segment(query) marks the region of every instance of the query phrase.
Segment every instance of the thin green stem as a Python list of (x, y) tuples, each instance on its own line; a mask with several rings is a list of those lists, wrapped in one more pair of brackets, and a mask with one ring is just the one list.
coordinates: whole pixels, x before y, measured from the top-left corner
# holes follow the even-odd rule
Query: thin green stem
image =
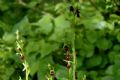
[(76, 58), (75, 45), (75, 32), (74, 28), (76, 24), (76, 18), (74, 14), (73, 23), (72, 21), (73, 33), (73, 37), (72, 46), (72, 50), (73, 62), (73, 69), (72, 74), (73, 80), (75, 80), (75, 76), (76, 68)]
[(86, 80), (86, 75), (84, 75), (82, 80)]
[[(75, 76), (76, 68), (76, 59), (75, 46), (75, 41), (74, 39), (72, 45), (72, 49), (73, 61), (73, 80), (75, 80)], [(75, 33), (74, 36), (75, 38)]]
[(20, 59), (22, 60), (23, 67), (24, 65), (23, 71), (25, 71), (25, 79), (28, 80), (28, 77), (30, 72), (30, 68), (28, 63), (24, 56), (23, 47), (23, 45), (22, 47), (20, 42), (23, 41), (19, 39), (19, 31), (17, 29), (16, 34), (16, 38), (17, 50), (17, 54), (20, 55)]
[(28, 80), (27, 70), (26, 73), (26, 80)]
[(27, 70), (26, 73), (26, 80), (28, 80)]
[(48, 80), (53, 80), (52, 77), (49, 77)]
[(25, 61), (24, 64), (25, 62), (24, 69), (25, 67), (26, 76), (26, 80), (28, 80), (28, 78), (30, 71), (28, 63)]
[(68, 69), (68, 80), (70, 80), (70, 69)]

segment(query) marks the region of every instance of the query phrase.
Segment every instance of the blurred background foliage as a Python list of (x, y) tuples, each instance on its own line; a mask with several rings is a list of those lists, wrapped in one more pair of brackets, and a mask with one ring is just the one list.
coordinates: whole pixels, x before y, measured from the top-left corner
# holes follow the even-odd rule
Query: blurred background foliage
[[(19, 30), (21, 34), (20, 33), (21, 38), (24, 42), (24, 47), (25, 55), (30, 65), (31, 70), (29, 80), (45, 80), (47, 74), (49, 70), (47, 66), (49, 62), (53, 66), (54, 66), (58, 80), (67, 80), (67, 70), (65, 66), (64, 57), (63, 44), (67, 44), (71, 45), (71, 41), (73, 41), (74, 33), (72, 29), (75, 28), (75, 44), (77, 56), (77, 66), (78, 80), (80, 80), (83, 75), (86, 74), (88, 80), (119, 80), (120, 78), (120, 22), (120, 0), (76, 0), (76, 3), (73, 4), (70, 0), (0, 0), (0, 80), (18, 80), (20, 75), (24, 79), (25, 75), (22, 71), (23, 67), (21, 62), (19, 58), (16, 54), (15, 48), (16, 48), (15, 38), (15, 34), (16, 30)], [(71, 5), (79, 9), (80, 13), (80, 17), (76, 18), (76, 22), (75, 26), (71, 26), (74, 15), (68, 10)]]

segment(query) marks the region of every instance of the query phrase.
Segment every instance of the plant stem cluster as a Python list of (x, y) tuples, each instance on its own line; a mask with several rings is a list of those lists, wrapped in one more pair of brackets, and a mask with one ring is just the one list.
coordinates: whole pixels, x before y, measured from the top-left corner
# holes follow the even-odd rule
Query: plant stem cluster
[[(30, 72), (30, 68), (28, 63), (25, 57), (22, 44), (23, 41), (19, 39), (19, 31), (16, 31), (16, 42), (17, 48), (16, 49), (17, 53), (15, 54), (19, 55), (20, 58), (24, 67), (23, 70), (23, 72), (24, 70), (26, 74), (25, 77), (26, 75), (26, 80), (28, 80), (28, 77)], [(20, 78), (20, 80), (21, 80), (21, 79)]]

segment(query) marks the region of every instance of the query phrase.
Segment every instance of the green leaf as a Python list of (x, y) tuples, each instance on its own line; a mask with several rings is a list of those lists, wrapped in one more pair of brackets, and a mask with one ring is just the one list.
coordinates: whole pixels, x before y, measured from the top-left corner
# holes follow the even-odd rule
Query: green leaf
[(114, 63), (116, 54), (119, 52), (115, 51), (111, 51), (108, 55), (109, 59), (111, 63)]
[(114, 50), (115, 51), (119, 51), (120, 49), (120, 45), (114, 45), (113, 51)]
[[(39, 70), (37, 71), (38, 73), (38, 80), (42, 80), (40, 79), (45, 80), (48, 73), (49, 73), (48, 64), (49, 64), (53, 65), (54, 61), (53, 63), (52, 58), (53, 57), (49, 56), (45, 58), (41, 58), (39, 61)], [(53, 67), (55, 67), (54, 65)], [(34, 70), (34, 67), (33, 68)]]
[(108, 67), (105, 72), (107, 75), (112, 75), (113, 73), (113, 65), (112, 65)]
[(41, 48), (40, 49), (41, 57), (44, 57), (48, 55), (52, 52), (58, 49), (59, 47), (59, 45), (55, 43), (48, 43), (43, 40), (41, 40), (40, 44)]
[(66, 42), (64, 41), (68, 42), (66, 41), (70, 42), (73, 41), (74, 35), (74, 34), (71, 28), (69, 20), (68, 22), (62, 14), (60, 17), (59, 15), (56, 19), (55, 17), (55, 27), (54, 34), (51, 35), (49, 39), (52, 40), (59, 42)]
[(101, 80), (113, 80), (115, 79), (111, 76), (105, 76), (104, 78), (103, 76)]
[(32, 8), (34, 8), (38, 2), (36, 1), (30, 1), (27, 5), (27, 7)]
[(89, 30), (87, 31), (86, 32), (86, 37), (89, 42), (94, 43), (95, 43), (100, 36), (98, 32), (93, 30)]
[(7, 43), (9, 44), (13, 44), (15, 40), (15, 36), (11, 33), (7, 33), (7, 32), (3, 35), (3, 40)]
[(49, 71), (48, 66), (48, 64), (52, 64), (51, 65), (53, 64), (52, 58), (53, 57), (49, 56), (44, 58), (39, 58), (38, 60), (32, 61), (34, 62), (29, 64), (31, 64), (30, 69), (30, 75), (34, 76), (33, 75), (37, 72), (38, 72), (39, 77), (38, 75), (39, 80), (41, 79), (44, 80), (46, 79), (45, 74), (46, 76)]
[(91, 57), (88, 61), (87, 59), (86, 67), (89, 68), (95, 67), (100, 65), (102, 61), (102, 57), (100, 56), (95, 56)]
[(1, 28), (6, 32), (10, 32), (12, 28), (12, 26), (9, 26), (11, 25), (4, 23), (6, 22), (0, 21), (0, 28)]
[(52, 16), (49, 14), (47, 14), (43, 16), (42, 19), (38, 20), (38, 22), (34, 23), (32, 23), (32, 25), (39, 26), (38, 30), (36, 31), (40, 31), (39, 32), (44, 34), (47, 35), (52, 31), (53, 27), (51, 20), (52, 20)]
[(97, 71), (91, 71), (90, 70), (89, 75), (94, 79), (97, 77), (98, 73)]
[(117, 39), (120, 43), (120, 31), (117, 35)]
[(1, 39), (4, 34), (4, 31), (0, 26), (0, 37)]
[(84, 43), (83, 40), (84, 42), (83, 35), (81, 32), (80, 34), (76, 35), (75, 40), (75, 45), (76, 49), (78, 49), (82, 48), (82, 47)]
[(0, 2), (0, 9), (4, 11), (5, 10), (9, 9), (9, 3), (5, 2), (7, 1), (2, 1), (2, 0)]
[(97, 43), (97, 47), (104, 50), (109, 49), (112, 45), (111, 41), (104, 38), (100, 39), (99, 39)]
[(31, 29), (31, 25), (30, 24), (27, 16), (25, 16), (21, 21), (14, 25), (13, 30), (13, 32), (17, 32), (15, 31), (18, 30), (21, 32), (19, 33), (26, 34), (30, 33)]
[(55, 70), (56, 74), (56, 76), (58, 80), (67, 80), (68, 72), (67, 68), (61, 65), (57, 64), (55, 67), (56, 72)]
[(30, 40), (30, 41), (27, 45), (25, 49), (26, 53), (29, 54), (29, 53), (39, 51), (41, 42), (39, 41)]
[[(80, 53), (78, 53), (82, 56), (87, 57), (92, 57), (94, 53), (94, 45), (93, 45), (89, 43), (84, 43), (81, 47)], [(80, 45), (81, 45), (81, 44), (80, 43)]]

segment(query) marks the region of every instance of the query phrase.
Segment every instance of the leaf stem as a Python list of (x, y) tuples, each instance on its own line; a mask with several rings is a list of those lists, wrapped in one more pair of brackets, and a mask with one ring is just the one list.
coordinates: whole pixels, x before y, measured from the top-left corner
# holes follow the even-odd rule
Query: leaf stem
[[(75, 46), (75, 38), (74, 39), (72, 45), (72, 49), (73, 61), (73, 80), (75, 80), (75, 76), (76, 68), (76, 59)], [(75, 35), (74, 33), (74, 38), (75, 36)]]
[(68, 69), (68, 80), (70, 80), (70, 69)]

